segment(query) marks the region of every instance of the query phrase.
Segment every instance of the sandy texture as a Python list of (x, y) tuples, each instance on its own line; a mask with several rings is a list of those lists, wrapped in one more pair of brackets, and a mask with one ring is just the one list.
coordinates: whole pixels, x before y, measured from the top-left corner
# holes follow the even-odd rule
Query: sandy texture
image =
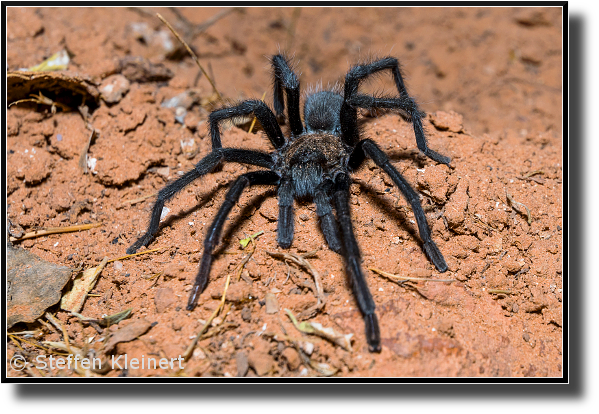
[[(284, 309), (299, 315), (318, 303), (308, 272), (270, 256), (266, 251), (283, 252), (276, 244), (277, 206), (274, 189), (258, 187), (247, 190), (227, 221), (206, 291), (193, 313), (184, 309), (201, 257), (205, 230), (224, 198), (226, 184), (254, 167), (229, 164), (186, 188), (166, 206), (171, 210), (150, 248), (163, 248), (156, 252), (108, 263), (80, 313), (94, 319), (132, 307), (132, 317), (112, 327), (90, 326), (54, 306), (51, 310), (65, 326), (73, 345), (99, 354), (175, 358), (181, 356), (219, 304), (227, 275), (232, 275), (225, 315), (218, 316), (181, 371), (176, 367), (88, 372), (94, 375), (276, 376), (333, 375), (347, 377), (370, 376), (554, 376), (562, 376), (562, 85), (561, 12), (560, 8), (376, 9), (236, 9), (194, 37), (194, 29), (221, 9), (158, 9), (189, 41), (225, 99), (265, 98), (272, 105), (270, 68), (266, 57), (282, 49), (294, 54), (303, 89), (340, 82), (351, 64), (376, 56), (394, 55), (401, 60), (408, 88), (428, 114), (424, 121), (431, 148), (452, 158), (450, 169), (418, 154), (411, 124), (394, 113), (364, 119), (364, 136), (377, 141), (420, 195), (434, 238), (449, 265), (449, 272), (438, 274), (423, 252), (413, 212), (389, 178), (370, 161), (355, 174), (351, 191), (352, 215), (368, 281), (377, 306), (383, 348), (380, 354), (368, 353), (363, 321), (346, 278), (341, 257), (326, 247), (313, 203), (297, 204), (294, 242), (288, 253), (318, 252), (309, 260), (320, 275), (327, 304), (309, 319), (342, 334), (353, 334), (351, 352), (318, 336), (303, 336), (292, 324)], [(88, 149), (88, 173), (78, 163), (91, 135), (79, 111), (51, 111), (49, 105), (17, 104), (7, 111), (8, 218), (25, 232), (38, 228), (100, 222), (104, 225), (83, 232), (49, 235), (17, 243), (48, 262), (73, 268), (97, 266), (104, 257), (117, 258), (145, 231), (154, 198), (129, 202), (155, 193), (211, 151), (206, 125), (212, 88), (193, 61), (184, 53), (151, 9), (10, 8), (7, 17), (9, 71), (34, 66), (65, 47), (72, 55), (68, 71), (86, 79), (106, 98), (93, 105), (88, 102), (89, 124), (98, 131)], [(223, 133), (223, 145), (272, 150), (264, 134), (232, 127)], [(38, 330), (30, 342), (63, 340), (62, 334), (47, 324), (16, 325), (11, 331)], [(235, 271), (249, 248), (242, 250), (238, 241), (263, 229), (239, 281)], [(395, 283), (372, 272), (370, 267), (401, 275), (457, 281)], [(22, 341), (20, 349), (10, 341), (8, 359), (18, 353), (30, 361), (43, 351)], [(181, 125), (175, 109), (160, 104), (185, 92), (187, 113)], [(388, 74), (370, 80), (363, 90), (394, 93)], [(83, 375), (79, 370), (44, 370), (43, 375)], [(8, 367), (8, 376), (37, 375), (35, 370), (15, 371)]]

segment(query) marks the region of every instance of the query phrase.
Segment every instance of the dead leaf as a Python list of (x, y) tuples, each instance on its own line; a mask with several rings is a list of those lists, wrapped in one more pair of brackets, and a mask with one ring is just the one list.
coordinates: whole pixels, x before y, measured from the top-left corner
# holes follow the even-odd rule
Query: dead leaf
[(140, 319), (133, 322), (117, 330), (114, 334), (110, 336), (105, 345), (104, 350), (106, 352), (112, 351), (117, 344), (123, 342), (128, 342), (133, 340), (147, 332), (152, 326), (152, 323), (144, 319)]
[(105, 266), (108, 261), (108, 257), (105, 257), (99, 266), (85, 270), (82, 275), (74, 280), (72, 289), (62, 297), (61, 304), (61, 309), (71, 312), (79, 312), (83, 305), (88, 294), (93, 288), (101, 271)]
[(66, 70), (70, 61), (69, 55), (67, 51), (63, 49), (50, 57), (41, 63), (27, 69), (29, 71), (36, 72), (51, 71)]
[(71, 108), (77, 108), (85, 102), (93, 102), (94, 107), (99, 100), (100, 93), (93, 81), (87, 77), (78, 74), (66, 72), (43, 72), (16, 71), (7, 73), (7, 104), (22, 99), (26, 99), (33, 95), (37, 95), (41, 90), (46, 97), (50, 98), (54, 101), (65, 105)]
[(73, 315), (77, 317), (83, 322), (90, 323), (94, 323), (100, 326), (105, 327), (109, 327), (117, 324), (123, 320), (128, 318), (131, 316), (133, 308), (129, 308), (122, 311), (116, 313), (112, 315), (105, 315), (100, 319), (95, 318), (87, 317), (76, 312), (72, 312)]
[(304, 333), (317, 335), (331, 342), (340, 346), (348, 351), (352, 352), (351, 343), (352, 333), (348, 334), (340, 334), (329, 327), (325, 328), (322, 324), (314, 322), (309, 322), (305, 321), (300, 323), (289, 309), (285, 309), (295, 327), (300, 331)]

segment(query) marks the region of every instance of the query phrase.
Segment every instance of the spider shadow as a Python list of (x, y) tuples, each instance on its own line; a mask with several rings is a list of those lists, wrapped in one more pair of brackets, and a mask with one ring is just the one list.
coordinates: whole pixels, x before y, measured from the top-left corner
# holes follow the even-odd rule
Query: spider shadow
[[(410, 160), (417, 163), (417, 168), (423, 168), (427, 166), (431, 159), (424, 155), (420, 150), (414, 147), (406, 150), (391, 149), (393, 150), (383, 150), (390, 160), (394, 161), (405, 160)], [(371, 118), (361, 118), (359, 122), (362, 129), (363, 129), (365, 125), (375, 121), (379, 118), (375, 116)], [(404, 122), (411, 122), (402, 113), (393, 113), (393, 111), (389, 111), (388, 114), (396, 114)], [(364, 138), (370, 138), (378, 143), (375, 137), (364, 136)], [(411, 142), (415, 145), (415, 140)]]
[(213, 198), (215, 194), (219, 192), (226, 184), (219, 184), (207, 193), (200, 196), (200, 200), (201, 201), (189, 208), (181, 210), (179, 212), (171, 214), (160, 223), (158, 230), (149, 244), (153, 243), (159, 238), (161, 233), (164, 228), (170, 227), (179, 221), (184, 219), (192, 213), (199, 210), (203, 207)]
[[(389, 218), (394, 220), (416, 240), (418, 240), (421, 248), (422, 248), (422, 242), (417, 227), (409, 222), (409, 216), (396, 208), (390, 201), (383, 198), (382, 195), (377, 192), (374, 187), (366, 183), (355, 181), (360, 187), (363, 192), (375, 206)], [(393, 188), (389, 194), (394, 190), (399, 191), (394, 185)], [(398, 196), (403, 197), (403, 194)]]
[(251, 196), (251, 199), (247, 203), (234, 217), (230, 216), (225, 220), (229, 223), (224, 228), (220, 241), (214, 250), (212, 255), (216, 256), (224, 252), (231, 244), (232, 236), (235, 232), (242, 224), (246, 220), (252, 216), (252, 209), (256, 213), (263, 202), (270, 197), (276, 197), (275, 187), (267, 187), (265, 190), (258, 194)]
[[(377, 191), (374, 187), (363, 181), (355, 181), (364, 193), (373, 203), (377, 207), (384, 212), (385, 215), (400, 223), (401, 227), (409, 233), (414, 239), (418, 240), (421, 248), (423, 248), (423, 242), (420, 236), (417, 226), (409, 224), (409, 216), (399, 210), (389, 201), (384, 199)], [(427, 158), (416, 149), (411, 150), (393, 150), (386, 153), (390, 160), (395, 161), (406, 160), (410, 160), (418, 164), (416, 168), (424, 168), (427, 164)], [(394, 191), (399, 194), (398, 197), (405, 197), (396, 185), (392, 185), (389, 195)], [(412, 183), (409, 184), (420, 194)], [(385, 174), (383, 170), (378, 168), (381, 173)]]
[[(250, 200), (234, 217), (230, 216), (225, 221), (229, 223), (224, 227), (220, 242), (213, 252), (214, 256), (219, 255), (229, 247), (232, 234), (238, 229), (242, 222), (252, 215), (251, 213), (253, 209), (257, 210), (264, 201), (269, 197), (276, 196), (276, 191), (272, 188), (268, 188), (260, 194), (253, 196)], [(161, 223), (157, 232), (152, 242), (160, 237), (160, 233), (164, 228), (171, 227), (179, 221), (185, 219), (194, 212), (199, 210), (212, 200), (217, 193), (230, 186), (231, 182), (219, 184), (208, 192), (197, 196), (201, 200), (191, 207), (170, 215)], [(203, 235), (201, 241), (202, 241), (209, 223), (201, 230)], [(217, 211), (220, 206), (218, 204)]]

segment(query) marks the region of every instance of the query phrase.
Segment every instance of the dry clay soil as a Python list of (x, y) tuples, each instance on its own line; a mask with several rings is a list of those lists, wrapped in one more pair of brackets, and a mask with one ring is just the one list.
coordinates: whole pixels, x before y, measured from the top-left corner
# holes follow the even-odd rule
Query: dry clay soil
[[(98, 133), (89, 146), (88, 158), (96, 161), (85, 174), (78, 162), (91, 134), (79, 111), (22, 103), (7, 109), (7, 216), (17, 233), (43, 228), (102, 222), (99, 228), (14, 242), (46, 261), (75, 268), (97, 266), (103, 258), (116, 259), (146, 230), (156, 191), (189, 169), (211, 150), (206, 121), (214, 98), (210, 84), (186, 52), (172, 52), (179, 44), (154, 14), (158, 10), (186, 37), (226, 101), (263, 97), (272, 106), (269, 56), (281, 50), (293, 55), (304, 91), (311, 85), (340, 83), (351, 64), (390, 54), (400, 59), (409, 91), (427, 113), (424, 122), (430, 148), (451, 157), (451, 167), (434, 162), (418, 152), (411, 123), (397, 114), (363, 114), (363, 136), (374, 139), (390, 156), (393, 163), (418, 192), (435, 240), (450, 269), (441, 275), (426, 258), (411, 208), (389, 178), (370, 161), (352, 176), (351, 205), (355, 233), (362, 250), (362, 265), (377, 307), (382, 339), (382, 353), (368, 353), (363, 321), (344, 270), (342, 257), (327, 248), (313, 203), (296, 203), (295, 236), (291, 249), (283, 250), (276, 244), (277, 207), (276, 190), (258, 185), (244, 192), (225, 225), (207, 286), (193, 312), (184, 308), (203, 252), (203, 239), (232, 179), (256, 168), (230, 163), (186, 187), (166, 205), (170, 211), (150, 247), (159, 251), (108, 263), (79, 313), (97, 319), (132, 307), (131, 317), (110, 328), (92, 327), (56, 306), (49, 309), (66, 328), (72, 344), (104, 356), (175, 358), (182, 355), (219, 304), (227, 276), (232, 275), (225, 308), (199, 342), (183, 369), (117, 369), (88, 375), (115, 376), (375, 376), (562, 377), (562, 302), (562, 10), (521, 8), (241, 9), (222, 14), (223, 9), (147, 9), (9, 8), (7, 15), (7, 60), (9, 71), (34, 66), (63, 48), (72, 54), (67, 73), (87, 78), (102, 94), (95, 105), (88, 102), (89, 122)], [(8, 342), (8, 359), (18, 353), (30, 361), (45, 351), (32, 345), (65, 339), (50, 323), (16, 324), (10, 331), (36, 330), (33, 338)], [(227, 125), (223, 133), (224, 146), (272, 150), (262, 130), (249, 133), (247, 125)], [(320, 337), (301, 333), (294, 327), (285, 309), (351, 338), (351, 351)], [(326, 305), (314, 312), (317, 297), (310, 273), (294, 264), (270, 256), (266, 251), (302, 254), (317, 251), (308, 261), (319, 274)], [(148, 331), (107, 351), (103, 345), (118, 331), (136, 323), (151, 323)], [(396, 94), (387, 72), (363, 84), (363, 91)], [(402, 284), (382, 277), (368, 268), (410, 277), (451, 279), (455, 282), (414, 281)], [(237, 279), (237, 270), (250, 248), (242, 249), (238, 241), (261, 230), (254, 252)], [(139, 66), (121, 64), (128, 57), (173, 75), (166, 78), (143, 77)], [(82, 375), (69, 369), (15, 371), (9, 367), (7, 375)], [(176, 119), (186, 111), (162, 106), (165, 101), (186, 92), (189, 99), (183, 124)], [(200, 26), (214, 16), (221, 17), (211, 25)], [(123, 96), (109, 93), (113, 83)]]

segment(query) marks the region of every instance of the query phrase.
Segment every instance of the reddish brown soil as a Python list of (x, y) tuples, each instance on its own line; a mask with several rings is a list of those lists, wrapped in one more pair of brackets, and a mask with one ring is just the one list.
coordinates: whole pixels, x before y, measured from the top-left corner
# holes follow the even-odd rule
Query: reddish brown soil
[[(362, 249), (364, 270), (373, 267), (400, 275), (457, 279), (457, 283), (425, 282), (402, 286), (365, 270), (377, 307), (383, 346), (381, 354), (368, 353), (363, 322), (345, 275), (341, 257), (326, 248), (313, 204), (297, 204), (292, 254), (319, 250), (310, 262), (321, 275), (327, 306), (310, 320), (344, 334), (353, 333), (353, 353), (311, 335), (303, 339), (313, 343), (312, 361), (326, 364), (341, 376), (472, 376), (562, 376), (562, 9), (467, 8), (385, 9), (247, 9), (229, 14), (190, 42), (227, 99), (260, 98), (265, 91), (272, 104), (268, 56), (282, 49), (294, 54), (303, 86), (340, 82), (351, 64), (373, 56), (393, 55), (401, 60), (409, 89), (429, 114), (425, 121), (430, 147), (452, 158), (452, 169), (420, 156), (410, 123), (394, 114), (365, 119), (364, 135), (377, 141), (392, 157), (397, 168), (419, 192), (434, 238), (447, 261), (450, 271), (440, 275), (424, 255), (412, 211), (389, 178), (370, 162), (356, 174), (351, 197), (356, 236)], [(118, 69), (117, 60), (136, 55), (164, 65), (175, 74), (169, 82), (132, 82), (126, 96), (111, 106), (102, 101), (89, 120), (99, 133), (88, 152), (96, 160), (95, 173), (84, 174), (77, 161), (90, 135), (78, 111), (51, 113), (46, 106), (14, 105), (8, 111), (8, 218), (26, 230), (102, 221), (101, 228), (23, 240), (18, 245), (53, 263), (74, 267), (95, 267), (104, 257), (119, 258), (146, 228), (153, 198), (131, 205), (126, 201), (150, 195), (191, 167), (211, 150), (206, 128), (207, 109), (192, 105), (183, 126), (175, 121), (175, 111), (159, 104), (191, 88), (204, 98), (211, 96), (211, 87), (191, 59), (169, 60), (157, 37), (140, 40), (132, 26), (143, 22), (151, 34), (166, 28), (152, 13), (159, 11), (183, 33), (182, 21), (170, 10), (10, 8), (7, 17), (9, 70), (33, 66), (66, 46), (73, 56), (68, 69), (99, 84)], [(281, 337), (302, 338), (285, 313), (285, 307), (297, 314), (316, 303), (315, 293), (293, 282), (308, 274), (287, 265), (269, 256), (265, 251), (282, 251), (276, 244), (277, 202), (272, 189), (253, 188), (244, 193), (226, 225), (207, 288), (193, 313), (184, 309), (202, 251), (205, 229), (223, 200), (226, 184), (250, 168), (231, 164), (186, 188), (168, 204), (169, 216), (149, 248), (164, 247), (160, 251), (108, 264), (80, 313), (95, 318), (133, 307), (132, 318), (99, 333), (56, 307), (50, 309), (64, 323), (75, 345), (94, 336), (91, 347), (101, 351), (106, 335), (141, 318), (156, 324), (136, 340), (117, 344), (114, 355), (176, 357), (181, 355), (218, 305), (227, 274), (233, 274), (245, 253), (237, 241), (263, 229), (243, 279), (232, 283), (228, 293), (230, 309), (214, 335), (201, 341), (180, 376), (281, 376), (320, 375), (299, 358), (290, 341)], [(224, 145), (270, 150), (264, 135), (233, 127), (222, 134)], [(200, 25), (220, 9), (180, 9), (187, 21)], [(36, 340), (62, 341), (61, 335), (39, 324), (18, 325), (11, 330), (42, 329)], [(42, 351), (23, 343), (23, 351), (9, 341), (8, 359), (18, 352), (31, 360)], [(129, 376), (175, 375), (177, 370), (131, 369)], [(275, 293), (280, 311), (267, 315), (263, 302), (267, 293)], [(392, 92), (389, 76), (381, 76), (365, 87)], [(191, 155), (180, 143), (193, 138), (197, 147)], [(79, 375), (71, 370), (53, 371), (42, 375)], [(9, 368), (8, 376), (29, 375)], [(123, 372), (114, 370), (102, 375), (117, 376)]]

